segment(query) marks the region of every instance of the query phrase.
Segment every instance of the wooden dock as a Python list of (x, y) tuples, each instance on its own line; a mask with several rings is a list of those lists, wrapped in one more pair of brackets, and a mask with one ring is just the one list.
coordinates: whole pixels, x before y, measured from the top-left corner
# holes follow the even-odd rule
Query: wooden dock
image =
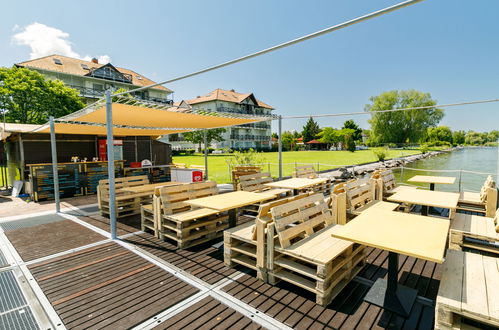
[[(326, 308), (316, 305), (314, 294), (288, 283), (281, 282), (273, 286), (258, 280), (253, 270), (240, 266), (229, 268), (224, 265), (223, 247), (221, 239), (187, 249), (178, 249), (173, 242), (163, 241), (148, 233), (140, 232), (140, 222), (137, 216), (121, 219), (118, 225), (118, 235), (124, 235), (118, 243), (112, 242), (106, 234), (109, 230), (108, 219), (99, 215), (77, 216), (86, 226), (69, 219), (4, 232), (6, 236), (24, 262), (35, 281), (66, 328), (128, 328), (144, 324), (161, 329), (180, 328), (193, 329), (198, 327), (224, 329), (294, 328), (298, 329), (313, 328), (336, 329), (374, 328), (430, 329), (434, 326), (435, 303), (441, 272), (441, 265), (408, 257), (400, 257), (399, 279), (402, 284), (417, 289), (420, 296), (408, 319), (403, 319), (362, 300), (371, 285), (377, 278), (387, 276), (388, 253), (378, 249), (366, 248), (367, 263), (357, 275)], [(239, 217), (238, 224), (255, 220), (248, 217)], [(33, 237), (49, 237), (49, 239), (33, 239)]]

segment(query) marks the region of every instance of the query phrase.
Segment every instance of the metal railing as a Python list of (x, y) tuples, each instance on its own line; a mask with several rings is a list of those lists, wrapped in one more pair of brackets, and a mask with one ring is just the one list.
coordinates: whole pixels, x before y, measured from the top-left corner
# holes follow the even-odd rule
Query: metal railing
[(243, 109), (239, 108), (225, 107), (217, 107), (217, 111), (220, 112), (232, 113), (247, 114), (253, 114), (262, 115), (266, 114), (265, 111), (259, 108)]
[[(79, 92), (80, 96), (96, 98), (99, 98), (103, 96), (105, 91), (97, 89), (74, 85), (67, 85), (70, 87), (77, 90)], [(136, 99), (155, 102), (157, 103), (168, 104), (173, 104), (173, 100), (165, 98), (152, 97), (134, 93), (131, 93)]]
[(262, 141), (269, 141), (271, 140), (271, 136), (267, 136), (251, 135), (230, 135), (230, 139), (235, 140), (243, 140)]

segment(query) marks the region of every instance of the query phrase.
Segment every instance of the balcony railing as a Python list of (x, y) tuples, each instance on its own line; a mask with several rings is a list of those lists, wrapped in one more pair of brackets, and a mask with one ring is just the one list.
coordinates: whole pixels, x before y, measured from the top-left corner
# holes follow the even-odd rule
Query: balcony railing
[[(92, 98), (100, 98), (104, 96), (104, 90), (99, 90), (91, 88), (80, 86), (72, 85), (68, 86), (79, 91), (80, 96)], [(172, 104), (174, 101), (166, 98), (160, 98), (147, 96), (136, 94), (132, 95), (137, 99), (165, 104)]]
[(244, 109), (228, 107), (217, 107), (217, 111), (220, 112), (232, 113), (247, 114), (253, 114), (262, 115), (266, 114), (263, 109), (258, 108), (248, 109)]
[(237, 140), (243, 140), (260, 141), (269, 141), (271, 138), (271, 136), (267, 136), (249, 135), (232, 135), (231, 134), (230, 139)]
[(254, 124), (249, 124), (237, 125), (236, 128), (248, 128), (265, 129), (269, 129), (271, 128), (271, 124), (265, 123), (258, 123)]

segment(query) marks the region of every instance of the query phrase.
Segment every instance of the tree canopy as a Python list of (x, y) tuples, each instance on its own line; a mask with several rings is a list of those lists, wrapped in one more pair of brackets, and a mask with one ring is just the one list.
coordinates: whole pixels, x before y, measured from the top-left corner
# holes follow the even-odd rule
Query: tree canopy
[(43, 75), (35, 71), (24, 68), (12, 67), (14, 68), (0, 68), (0, 108), (6, 109), (6, 121), (11, 122), (29, 124), (42, 124), (48, 121), (48, 116), (60, 117), (71, 113), (84, 107), (84, 103), (81, 100), (76, 90), (68, 87), (60, 80), (53, 80), (45, 79)]
[[(418, 142), (425, 137), (426, 130), (430, 127), (436, 126), (444, 116), (443, 110), (432, 107), (427, 109), (377, 113), (372, 114), (369, 122), (371, 125), (371, 138), (374, 142), (379, 144), (388, 143), (413, 143)], [(437, 102), (431, 98), (431, 94), (413, 90), (406, 90), (400, 91), (395, 90), (384, 92), (379, 95), (370, 98), (371, 104), (365, 105), (365, 111), (374, 111), (427, 106), (434, 106)]]
[(345, 129), (350, 129), (354, 130), (352, 137), (354, 141), (358, 141), (362, 139), (362, 132), (363, 130), (351, 119), (346, 121), (345, 121), (342, 128)]
[(451, 130), (448, 126), (440, 126), (436, 127), (429, 127), (427, 131), (427, 141), (432, 142), (442, 141), (443, 142), (447, 142), (450, 144), (454, 143), (453, 142), (453, 134)]
[[(196, 130), (198, 131), (194, 131), (183, 133), (184, 138), (188, 141), (198, 145), (199, 150), (201, 150), (201, 145), (204, 141), (204, 134), (203, 130)], [(226, 131), (226, 129), (224, 128), (218, 128), (214, 129), (211, 129), (207, 130), (207, 141), (208, 147), (214, 141), (223, 141), (224, 139), (223, 135)]]
[(317, 122), (316, 123), (312, 117), (310, 117), (306, 124), (303, 128), (302, 135), (304, 144), (305, 143), (314, 140), (321, 130)]

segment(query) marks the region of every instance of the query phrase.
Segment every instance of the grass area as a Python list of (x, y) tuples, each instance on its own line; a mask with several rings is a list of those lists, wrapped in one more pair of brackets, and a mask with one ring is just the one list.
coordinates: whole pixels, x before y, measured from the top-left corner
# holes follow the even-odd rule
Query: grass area
[[(292, 173), (296, 164), (314, 164), (315, 169), (320, 171), (342, 166), (343, 165), (351, 165), (372, 162), (377, 160), (372, 150), (360, 150), (355, 152), (343, 151), (305, 151), (283, 152), (283, 175), (288, 177)], [(227, 160), (233, 156), (229, 154), (208, 155), (209, 178), (219, 183), (230, 183), (231, 181)], [(261, 153), (264, 160), (263, 171), (269, 171), (274, 177), (278, 176), (278, 152)], [(173, 156), (173, 163), (182, 163), (188, 165), (204, 165), (204, 157), (201, 153), (187, 156)], [(406, 150), (388, 150), (388, 158), (395, 158), (419, 153), (418, 149), (410, 149)]]

